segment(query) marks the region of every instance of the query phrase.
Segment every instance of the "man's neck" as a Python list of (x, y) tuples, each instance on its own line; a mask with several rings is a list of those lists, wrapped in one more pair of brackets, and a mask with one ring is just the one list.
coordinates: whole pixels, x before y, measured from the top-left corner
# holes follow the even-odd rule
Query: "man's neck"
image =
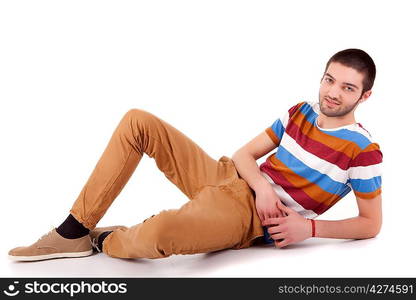
[(354, 124), (356, 123), (354, 115), (350, 115), (342, 117), (328, 117), (320, 113), (317, 119), (317, 124), (320, 128), (327, 129), (331, 129), (349, 125)]

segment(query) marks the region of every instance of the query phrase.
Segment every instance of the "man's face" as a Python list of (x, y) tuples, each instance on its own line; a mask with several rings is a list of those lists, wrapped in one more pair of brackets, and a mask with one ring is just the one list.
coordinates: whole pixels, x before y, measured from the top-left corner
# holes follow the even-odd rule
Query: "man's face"
[(355, 109), (361, 99), (364, 75), (356, 71), (355, 69), (348, 67), (336, 62), (331, 62), (321, 80), (321, 85), (319, 91), (319, 104), (321, 113), (328, 117), (341, 117), (346, 115)]

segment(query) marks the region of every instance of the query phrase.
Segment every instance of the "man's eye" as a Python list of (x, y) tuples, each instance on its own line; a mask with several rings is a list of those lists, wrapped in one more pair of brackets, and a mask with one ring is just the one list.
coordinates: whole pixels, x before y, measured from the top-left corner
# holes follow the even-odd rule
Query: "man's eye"
[(347, 87), (345, 88), (349, 91), (353, 91), (354, 90), (350, 87)]
[(332, 82), (332, 80), (333, 79), (329, 78), (324, 79), (328, 82)]

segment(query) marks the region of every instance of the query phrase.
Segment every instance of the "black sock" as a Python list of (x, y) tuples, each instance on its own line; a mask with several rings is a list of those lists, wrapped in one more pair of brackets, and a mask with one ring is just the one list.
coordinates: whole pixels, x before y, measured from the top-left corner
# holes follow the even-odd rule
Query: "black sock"
[(98, 247), (100, 251), (102, 251), (103, 243), (104, 239), (111, 233), (114, 231), (104, 231), (106, 232), (101, 233), (98, 238)]
[(79, 238), (85, 236), (89, 234), (89, 229), (84, 227), (81, 223), (80, 223), (70, 214), (67, 218), (56, 230), (62, 237), (70, 239), (74, 239)]

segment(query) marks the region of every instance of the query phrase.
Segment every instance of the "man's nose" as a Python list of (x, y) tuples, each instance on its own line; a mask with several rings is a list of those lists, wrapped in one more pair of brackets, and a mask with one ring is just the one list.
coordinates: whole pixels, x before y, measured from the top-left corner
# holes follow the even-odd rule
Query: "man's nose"
[(339, 98), (339, 89), (336, 85), (332, 85), (332, 87), (331, 85), (328, 91), (328, 95), (330, 98), (337, 99)]

